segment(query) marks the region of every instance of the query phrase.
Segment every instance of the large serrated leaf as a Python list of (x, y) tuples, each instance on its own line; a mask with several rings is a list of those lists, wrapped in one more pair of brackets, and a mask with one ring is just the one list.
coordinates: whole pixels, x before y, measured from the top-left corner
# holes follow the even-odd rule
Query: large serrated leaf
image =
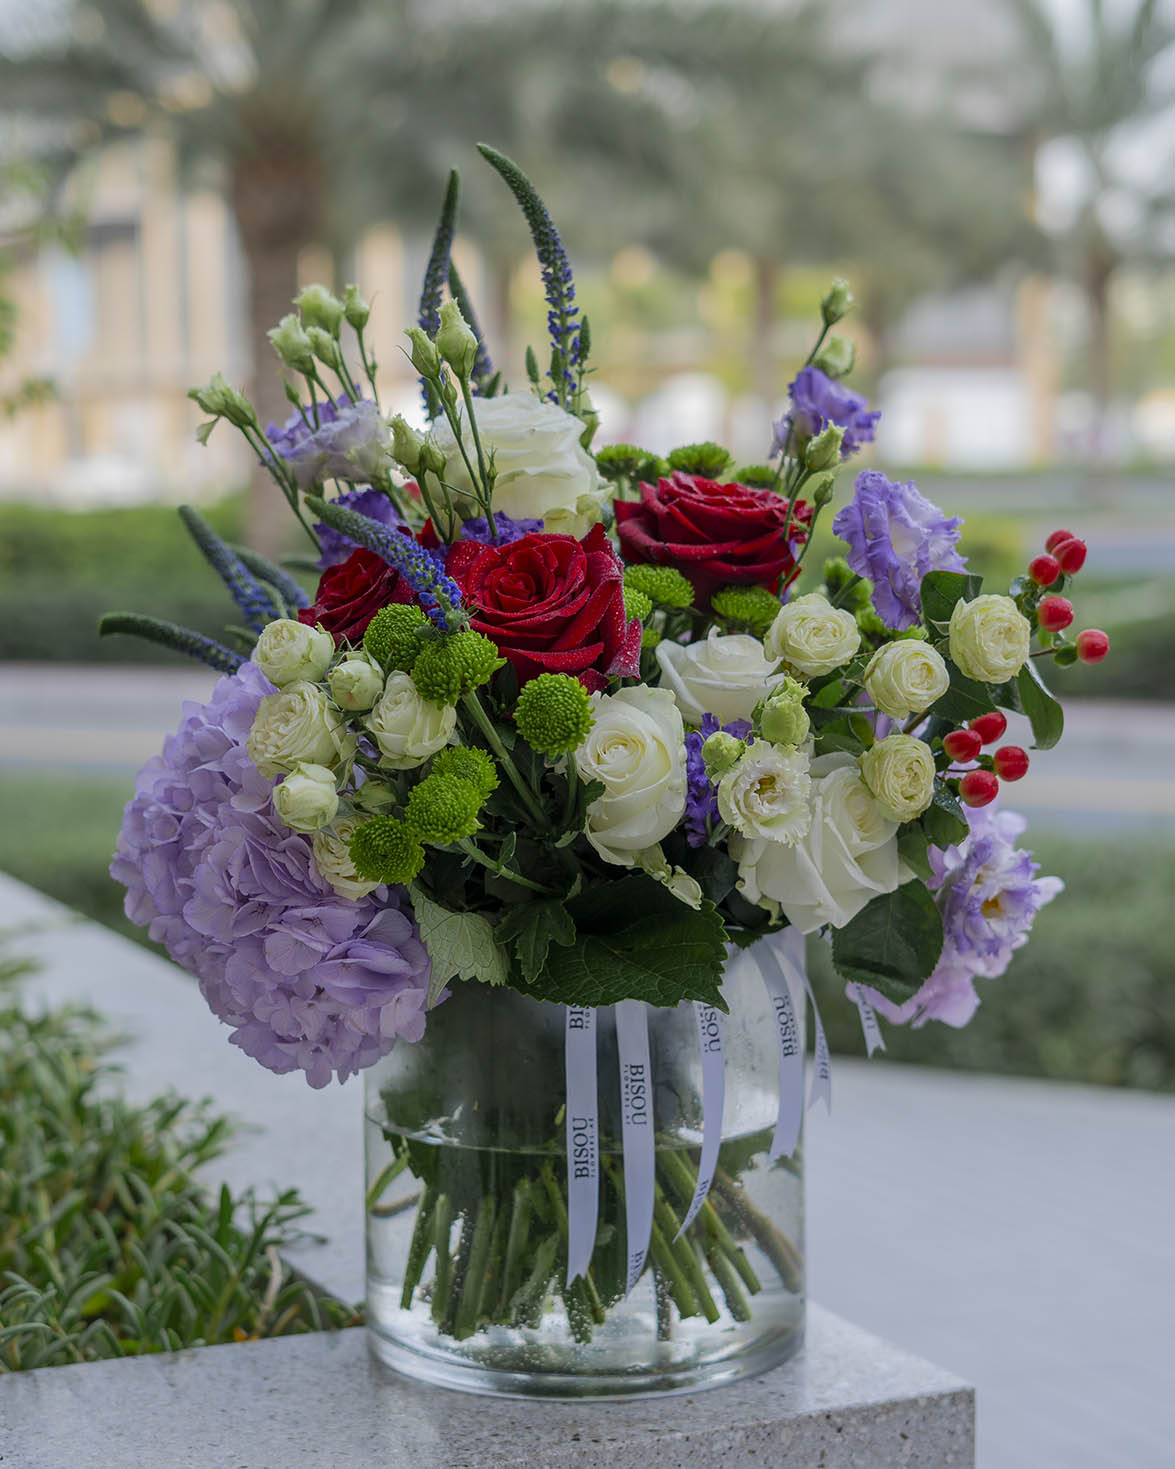
[(934, 631), (936, 626), (943, 628), (948, 624), (955, 604), (961, 600), (971, 600), (978, 595), (982, 585), (982, 578), (973, 574), (943, 571), (931, 571), (923, 578), (921, 584), (921, 599), (924, 620), (929, 631)]
[(1062, 707), (1044, 682), (1034, 662), (1030, 658), (1021, 669), (1017, 677), (1017, 688), (1022, 710), (1029, 719), (1032, 727), (1035, 748), (1044, 750), (1054, 747), (1063, 735), (1064, 719)]
[(978, 716), (991, 712), (995, 706), (994, 696), (986, 684), (969, 679), (952, 663), (948, 663), (950, 687), (930, 708), (930, 714), (957, 726), (965, 725)]
[(867, 984), (899, 1006), (912, 998), (937, 965), (943, 946), (943, 923), (933, 898), (923, 882), (914, 880), (872, 900), (853, 920), (833, 934), (833, 962), (839, 974), (848, 981)]
[(513, 950), (522, 977), (527, 984), (533, 984), (543, 970), (552, 942), (564, 948), (575, 942), (576, 926), (561, 900), (529, 902), (517, 905), (506, 914), (496, 927), (495, 934), (498, 943)]
[(936, 847), (943, 849), (957, 844), (965, 839), (970, 829), (962, 805), (951, 791), (940, 782), (936, 781), (932, 802), (920, 819), (929, 839)]
[(430, 977), (426, 1006), (430, 1008), (436, 1003), (445, 985), (455, 977), (497, 985), (507, 983), (509, 975), (505, 957), (495, 941), (493, 927), (487, 918), (478, 914), (450, 910), (428, 898), (416, 884), (410, 884), (409, 891), (420, 936), (430, 958)]

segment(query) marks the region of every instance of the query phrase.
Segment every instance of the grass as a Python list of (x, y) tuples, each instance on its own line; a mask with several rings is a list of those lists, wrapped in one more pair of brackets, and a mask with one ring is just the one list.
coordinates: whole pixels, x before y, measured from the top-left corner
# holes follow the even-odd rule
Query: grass
[(230, 1124), (203, 1105), (167, 1095), (140, 1106), (127, 1103), (111, 1085), (115, 1070), (107, 1056), (115, 1041), (94, 1013), (77, 1007), (33, 1014), (22, 1007), (13, 985), (18, 965), (0, 965), (0, 1321), (0, 1373), (355, 1325), (355, 1311), (317, 1293), (282, 1264), (278, 1251), (298, 1236), (298, 1223), (309, 1211), (293, 1190), (262, 1203), (249, 1192), (235, 1198), (226, 1187), (211, 1199), (193, 1172), (223, 1150), (231, 1135)]
[[(975, 1020), (960, 1032), (935, 1024), (916, 1032), (885, 1027), (890, 1058), (909, 1062), (1175, 1091), (1175, 946), (1171, 942), (1170, 891), (1175, 859), (1175, 842), (1125, 835), (1083, 840), (1039, 830), (1028, 835), (1045, 872), (1064, 876), (1068, 890), (1039, 914), (1033, 936), (1002, 979), (980, 982), (981, 1005)], [(146, 934), (128, 924), (121, 910), (121, 890), (105, 873), (131, 781), (100, 781), (0, 775), (0, 868), (145, 944)], [(814, 945), (812, 961), (833, 1048), (853, 1054), (862, 1052), (856, 1011), (840, 997), (821, 945)]]

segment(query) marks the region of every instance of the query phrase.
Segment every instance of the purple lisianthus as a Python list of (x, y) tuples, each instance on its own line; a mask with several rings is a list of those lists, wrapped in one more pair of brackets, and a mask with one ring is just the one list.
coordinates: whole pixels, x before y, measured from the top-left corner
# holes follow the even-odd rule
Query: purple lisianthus
[(471, 518), (463, 523), (460, 533), (462, 539), (489, 545), (503, 545), (520, 539), (527, 535), (542, 532), (543, 520), (530, 518), (516, 519), (495, 510), (494, 521), (496, 534), (491, 537), (488, 519), (484, 517)]
[(998, 811), (990, 807), (966, 809), (970, 832), (961, 844), (942, 851), (931, 846), (929, 854), (935, 877), (932, 884), (944, 924), (944, 945), (940, 962), (913, 999), (898, 1007), (873, 990), (867, 990), (869, 1001), (891, 1021), (919, 1026), (936, 1019), (957, 1028), (968, 1023), (979, 1003), (973, 982), (978, 978), (998, 978), (1005, 973), (1014, 952), (1025, 944), (1037, 910), (1063, 890), (1060, 878), (1040, 877), (1031, 853), (1015, 846), (1026, 825), (1024, 818), (1010, 811)]
[(688, 845), (695, 847), (703, 846), (708, 838), (712, 823), (719, 815), (716, 790), (707, 773), (701, 748), (710, 735), (722, 730), (741, 740), (748, 740), (752, 726), (748, 720), (735, 720), (723, 726), (713, 714), (705, 713), (699, 730), (688, 733), (685, 738), (687, 787), (684, 824)]
[(272, 809), (272, 782), (263, 777), (246, 755), (245, 744), (259, 701), (275, 689), (254, 664), (246, 663), (236, 674), (219, 680), (209, 704), (186, 703), (179, 730), (138, 774), (135, 795), (128, 804), (110, 874), (126, 887), (125, 912), (199, 980), (201, 992), (215, 1014), (233, 1029), (230, 1040), (274, 1073), (304, 1070), (311, 1087), (324, 1087), (335, 1073), (341, 1082), (389, 1052), (398, 1037), (416, 1041), (424, 1032), (429, 965), (410, 912), (398, 891), (381, 888), (357, 902), (338, 896), (315, 867), (310, 838), (283, 826)]
[(387, 472), (390, 455), (390, 431), (376, 404), (365, 398), (354, 403), (344, 395), (333, 402), (318, 403), (318, 427), (314, 426), (313, 409), (295, 410), (281, 428), (271, 422), (266, 429), (271, 446), (292, 468), (299, 489), (306, 490), (328, 479), (336, 479), (353, 483), (365, 483)]
[[(388, 496), (381, 491), (372, 489), (357, 489), (344, 492), (336, 497), (333, 503), (355, 511), (379, 523), (392, 528), (399, 528), (403, 522)], [(322, 553), (316, 565), (321, 570), (342, 563), (351, 555), (358, 543), (332, 527), (317, 522), (314, 527), (319, 539)]]
[(831, 422), (845, 430), (841, 448), (841, 459), (845, 460), (858, 451), (864, 443), (873, 441), (880, 410), (870, 411), (865, 397), (833, 379), (816, 367), (806, 365), (789, 386), (791, 409), (775, 424), (771, 453), (772, 457), (784, 451), (790, 436), (794, 449), (818, 434)]
[(922, 608), (920, 591), (922, 578), (932, 570), (964, 572), (967, 564), (956, 550), (962, 519), (947, 516), (918, 492), (913, 482), (892, 482), (878, 470), (864, 470), (857, 476), (853, 500), (836, 514), (832, 530), (848, 544), (847, 561), (854, 572), (872, 582), (872, 603), (879, 618), (889, 628), (903, 631), (920, 623)]

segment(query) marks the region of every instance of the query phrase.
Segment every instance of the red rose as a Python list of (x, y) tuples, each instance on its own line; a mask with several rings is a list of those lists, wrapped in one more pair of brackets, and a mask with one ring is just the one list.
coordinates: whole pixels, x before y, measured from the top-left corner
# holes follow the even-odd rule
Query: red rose
[(347, 639), (353, 644), (360, 643), (367, 626), (378, 611), (392, 603), (407, 603), (416, 599), (412, 588), (397, 572), (373, 552), (365, 548), (357, 548), (347, 560), (326, 570), (320, 580), (314, 605), (298, 612), (299, 621), (313, 626), (319, 623), (338, 640)]
[(773, 590), (796, 568), (789, 541), (804, 541), (807, 532), (799, 528), (811, 519), (811, 507), (797, 500), (787, 543), (782, 535), (788, 512), (788, 501), (773, 491), (714, 481), (677, 472), (653, 485), (641, 484), (641, 502), (616, 501), (615, 512), (622, 553), (628, 562), (667, 564), (677, 567), (693, 584), (699, 600), (705, 606), (714, 591), (728, 584), (757, 584)]
[(458, 541), (449, 554), (448, 571), (461, 587), (474, 629), (491, 639), (514, 668), (521, 684), (546, 671), (576, 676), (591, 691), (602, 690), (610, 676), (638, 676), (642, 625), (625, 617), (621, 564), (602, 526), (597, 524), (582, 541), (562, 534), (535, 533), (498, 547)]

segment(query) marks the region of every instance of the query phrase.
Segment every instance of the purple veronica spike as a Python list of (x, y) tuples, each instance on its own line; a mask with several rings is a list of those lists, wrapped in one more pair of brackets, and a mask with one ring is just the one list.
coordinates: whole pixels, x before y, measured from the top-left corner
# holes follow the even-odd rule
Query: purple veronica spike
[(967, 565), (956, 549), (962, 519), (947, 516), (918, 492), (913, 482), (892, 482), (878, 470), (864, 470), (857, 476), (853, 500), (836, 514), (832, 530), (848, 544), (847, 559), (853, 571), (873, 583), (872, 602), (877, 615), (887, 627), (901, 631), (919, 624), (922, 612), (920, 588), (923, 577), (932, 570), (963, 572)]
[(463, 523), (460, 534), (462, 539), (489, 545), (503, 545), (520, 539), (527, 535), (543, 531), (542, 519), (514, 519), (499, 511), (494, 516), (496, 536), (491, 537), (487, 517), (473, 518)]
[[(388, 496), (381, 491), (370, 489), (357, 489), (344, 492), (336, 497), (334, 503), (355, 511), (380, 524), (393, 528), (401, 526), (403, 522)], [(356, 542), (332, 527), (320, 522), (314, 525), (314, 529), (318, 535), (322, 553), (317, 564), (321, 571), (346, 560), (357, 546)]]
[(736, 720), (722, 726), (714, 715), (705, 713), (699, 730), (688, 733), (685, 738), (687, 786), (684, 824), (688, 845), (695, 847), (704, 845), (709, 836), (712, 824), (719, 816), (716, 789), (707, 775), (702, 749), (707, 738), (721, 729), (739, 739), (748, 740), (751, 729), (750, 721)]

